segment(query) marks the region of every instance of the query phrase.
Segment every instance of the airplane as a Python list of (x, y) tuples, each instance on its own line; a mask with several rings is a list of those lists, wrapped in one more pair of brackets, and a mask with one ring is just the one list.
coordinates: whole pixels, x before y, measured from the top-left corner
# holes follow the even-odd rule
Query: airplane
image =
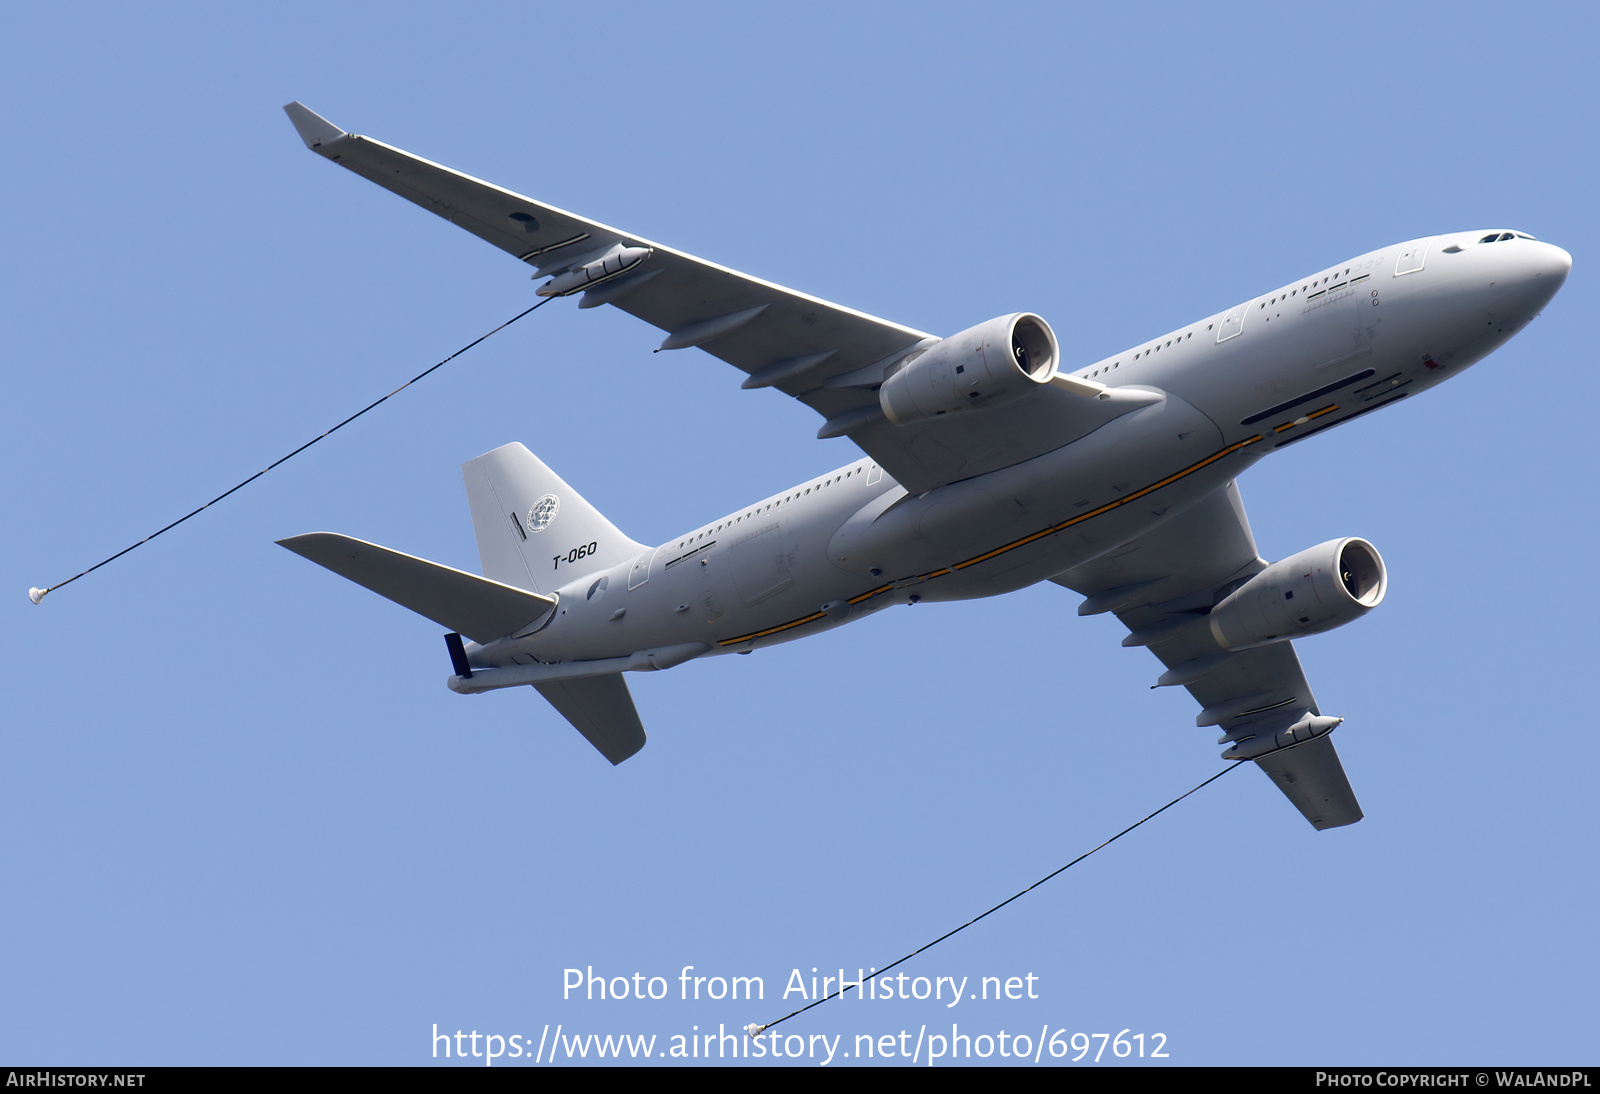
[(1271, 564), (1259, 556), (1235, 481), (1241, 472), (1269, 454), (1435, 387), (1492, 352), (1535, 318), (1566, 281), (1571, 255), (1518, 230), (1488, 229), (1415, 238), (1347, 259), (1093, 363), (1065, 371), (1051, 326), (1029, 312), (1002, 316), (943, 338), (786, 289), (514, 193), (340, 128), (295, 101), (284, 108), (309, 149), (481, 237), (533, 269), (540, 297), (580, 296), (579, 309), (611, 305), (667, 332), (660, 351), (698, 347), (742, 371), (744, 389), (777, 389), (820, 414), (819, 439), (848, 437), (866, 456), (735, 510), (655, 546), (633, 541), (519, 442), (504, 445), (461, 466), (484, 575), (473, 574), (349, 537), (320, 531), (279, 541), (284, 547), (443, 626), (458, 694), (531, 685), (613, 765), (635, 754), (647, 740), (623, 673), (666, 670), (704, 656), (750, 651), (833, 629), (894, 605), (995, 596), (1049, 580), (1082, 596), (1079, 615), (1113, 612), (1129, 632), (1122, 645), (1147, 648), (1165, 667), (1156, 685), (1186, 687), (1201, 707), (1195, 724), (1219, 728), (1224, 760), (1257, 763), (1316, 830), (1353, 824), (1364, 816), (1329, 735), (1344, 719), (1321, 714), (1292, 643), (1360, 618), (1384, 600), (1388, 575), (1378, 549), (1359, 537), (1340, 537)]

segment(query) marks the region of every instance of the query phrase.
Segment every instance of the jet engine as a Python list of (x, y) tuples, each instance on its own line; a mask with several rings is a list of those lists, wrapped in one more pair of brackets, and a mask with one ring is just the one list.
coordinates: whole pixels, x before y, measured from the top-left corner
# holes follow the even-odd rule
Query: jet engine
[(898, 425), (1008, 403), (1050, 383), (1058, 371), (1059, 353), (1056, 337), (1044, 319), (1026, 312), (994, 319), (940, 341), (921, 354), (901, 363), (885, 380), (879, 390), (879, 403), (887, 419)]
[(1241, 650), (1331, 630), (1365, 614), (1380, 603), (1386, 591), (1386, 570), (1378, 551), (1364, 539), (1347, 537), (1326, 542), (1269, 566), (1217, 604), (1209, 616), (1210, 629), (1217, 642), (1228, 650)]

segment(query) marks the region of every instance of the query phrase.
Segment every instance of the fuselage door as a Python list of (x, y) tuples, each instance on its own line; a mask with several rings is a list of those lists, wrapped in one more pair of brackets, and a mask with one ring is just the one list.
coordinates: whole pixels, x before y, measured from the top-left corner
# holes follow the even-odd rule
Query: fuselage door
[(654, 553), (646, 552), (635, 559), (630, 570), (627, 587), (631, 590), (649, 581), (651, 563)]
[(1433, 238), (1416, 241), (1402, 249), (1396, 265), (1394, 276), (1400, 276), (1405, 274), (1419, 272), (1424, 268), (1425, 258)]
[(1226, 313), (1219, 325), (1217, 336), (1218, 343), (1239, 335), (1242, 331), (1244, 321), (1250, 301), (1240, 305)]

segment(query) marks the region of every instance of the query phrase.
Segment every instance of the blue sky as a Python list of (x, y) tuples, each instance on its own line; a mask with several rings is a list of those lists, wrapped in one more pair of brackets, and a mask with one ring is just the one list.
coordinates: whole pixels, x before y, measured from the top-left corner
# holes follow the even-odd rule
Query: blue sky
[[(630, 679), (651, 744), (614, 770), (532, 693), (454, 696), (438, 628), (275, 547), (282, 536), (327, 528), (476, 570), (458, 464), (512, 439), (526, 443), (632, 536), (651, 543), (858, 455), (847, 441), (816, 442), (814, 414), (697, 351), (651, 356), (660, 334), (619, 313), (553, 304), (191, 523), (34, 606), (25, 599), (180, 515), (529, 304), (534, 286), (513, 259), (305, 151), (278, 107), (299, 98), (341, 126), (752, 274), (939, 334), (1020, 309), (1046, 317), (1071, 361), (1091, 361), (1346, 256), (1431, 232), (1513, 226), (1568, 248), (1576, 268), (1547, 313), (1495, 355), (1442, 389), (1280, 453), (1239, 480), (1262, 552), (1275, 559), (1341, 534), (1370, 538), (1391, 568), (1388, 600), (1366, 620), (1298, 645), (1368, 819), (1319, 835), (1257, 771), (1240, 771), (902, 970), (914, 976), (1037, 976), (1035, 1000), (829, 1003), (782, 1028), (805, 1037), (933, 1033), (1162, 1032), (1173, 1064), (1593, 1063), (1596, 998), (1593, 658), (1593, 341), (1594, 19), (1579, 5), (1418, 5), (1368, 10), (1266, 6), (644, 5), (282, 6), (246, 15), (229, 6), (56, 5), (12, 12), (0, 53), (3, 86), (5, 467), (0, 638), (8, 714), (0, 734), (0, 1060), (45, 1064), (432, 1063), (431, 1032), (678, 1035), (775, 1019), (790, 972), (884, 965), (1031, 882), (1216, 771), (1218, 750), (1186, 694), (1148, 690), (1160, 666), (1054, 585), (983, 602), (898, 609), (805, 642)], [(666, 1001), (562, 1000), (563, 969), (668, 980)], [(765, 980), (762, 1003), (677, 1000), (682, 967)]]

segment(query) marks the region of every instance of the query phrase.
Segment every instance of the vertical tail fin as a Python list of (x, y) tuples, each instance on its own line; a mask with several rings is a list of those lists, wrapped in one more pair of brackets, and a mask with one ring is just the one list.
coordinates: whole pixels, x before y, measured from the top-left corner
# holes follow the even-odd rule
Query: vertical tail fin
[(485, 578), (537, 592), (548, 592), (588, 573), (624, 562), (647, 548), (626, 536), (522, 444), (512, 442), (461, 465)]

